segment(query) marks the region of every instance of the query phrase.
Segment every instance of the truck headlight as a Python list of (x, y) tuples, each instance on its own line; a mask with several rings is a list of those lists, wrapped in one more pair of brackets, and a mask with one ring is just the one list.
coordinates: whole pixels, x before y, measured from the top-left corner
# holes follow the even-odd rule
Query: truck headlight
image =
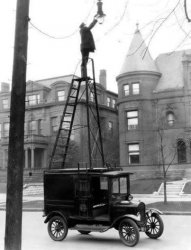
[(133, 199), (133, 196), (130, 194), (129, 193), (127, 200), (130, 201)]

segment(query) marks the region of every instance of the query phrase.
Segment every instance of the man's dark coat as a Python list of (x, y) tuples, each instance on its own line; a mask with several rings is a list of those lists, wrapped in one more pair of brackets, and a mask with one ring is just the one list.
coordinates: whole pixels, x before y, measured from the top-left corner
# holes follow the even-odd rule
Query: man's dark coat
[(93, 36), (91, 32), (91, 30), (95, 25), (97, 22), (97, 20), (95, 20), (88, 26), (90, 27), (87, 27), (85, 26), (80, 29), (81, 39), (81, 51), (85, 50), (90, 52), (94, 52), (95, 48), (95, 44)]

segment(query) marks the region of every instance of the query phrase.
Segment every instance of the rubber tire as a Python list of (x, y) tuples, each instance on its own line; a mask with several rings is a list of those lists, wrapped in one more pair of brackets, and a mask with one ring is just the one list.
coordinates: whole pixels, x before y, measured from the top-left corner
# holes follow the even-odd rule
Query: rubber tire
[[(119, 235), (122, 242), (127, 246), (132, 247), (136, 245), (139, 241), (140, 236), (138, 227), (136, 223), (131, 219), (123, 219), (120, 224), (119, 227)], [(124, 233), (124, 229), (125, 230), (128, 228), (126, 227), (131, 227), (131, 234), (133, 229), (133, 232), (135, 237), (133, 241), (128, 241), (126, 237), (125, 239)], [(128, 237), (127, 235), (127, 231), (126, 234), (127, 238)], [(129, 237), (131, 236), (130, 234)], [(125, 225), (125, 229), (124, 227)]]
[(84, 235), (88, 235), (91, 231), (88, 231), (78, 230), (78, 232)]
[[(59, 216), (54, 216), (49, 220), (48, 225), (48, 232), (50, 237), (55, 241), (61, 241), (65, 239), (67, 235), (68, 231), (68, 226), (65, 219), (63, 217)], [(60, 231), (55, 231), (55, 227), (58, 226), (60, 227), (56, 230), (60, 230)], [(55, 232), (56, 233), (53, 233), (54, 230)], [(59, 221), (59, 226), (58, 224)], [(56, 222), (56, 226), (55, 224)], [(60, 228), (61, 226), (61, 229)]]
[(150, 230), (150, 228), (145, 232), (148, 237), (154, 239), (155, 239), (159, 238), (162, 234), (164, 229), (164, 225), (162, 220), (159, 214), (155, 213), (154, 213), (149, 217), (147, 217), (147, 226), (150, 226), (148, 225), (152, 223), (156, 224), (157, 222), (158, 227), (159, 227), (157, 232), (155, 233), (151, 233), (154, 232), (154, 228)]

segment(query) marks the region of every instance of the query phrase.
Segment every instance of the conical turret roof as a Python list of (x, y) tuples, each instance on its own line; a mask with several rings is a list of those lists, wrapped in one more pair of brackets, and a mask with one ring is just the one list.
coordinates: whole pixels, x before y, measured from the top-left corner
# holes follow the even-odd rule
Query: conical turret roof
[(134, 34), (134, 36), (130, 45), (129, 50), (126, 56), (120, 72), (119, 75), (132, 72), (138, 71), (142, 71), (159, 72), (159, 71), (156, 66), (154, 61), (152, 58), (139, 30), (137, 26), (137, 29)]

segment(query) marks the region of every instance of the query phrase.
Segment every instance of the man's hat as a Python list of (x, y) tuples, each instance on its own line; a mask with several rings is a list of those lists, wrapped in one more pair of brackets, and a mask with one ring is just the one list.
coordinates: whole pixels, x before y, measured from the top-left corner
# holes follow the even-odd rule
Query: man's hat
[(79, 27), (79, 28), (83, 28), (85, 25), (86, 24), (82, 22)]

